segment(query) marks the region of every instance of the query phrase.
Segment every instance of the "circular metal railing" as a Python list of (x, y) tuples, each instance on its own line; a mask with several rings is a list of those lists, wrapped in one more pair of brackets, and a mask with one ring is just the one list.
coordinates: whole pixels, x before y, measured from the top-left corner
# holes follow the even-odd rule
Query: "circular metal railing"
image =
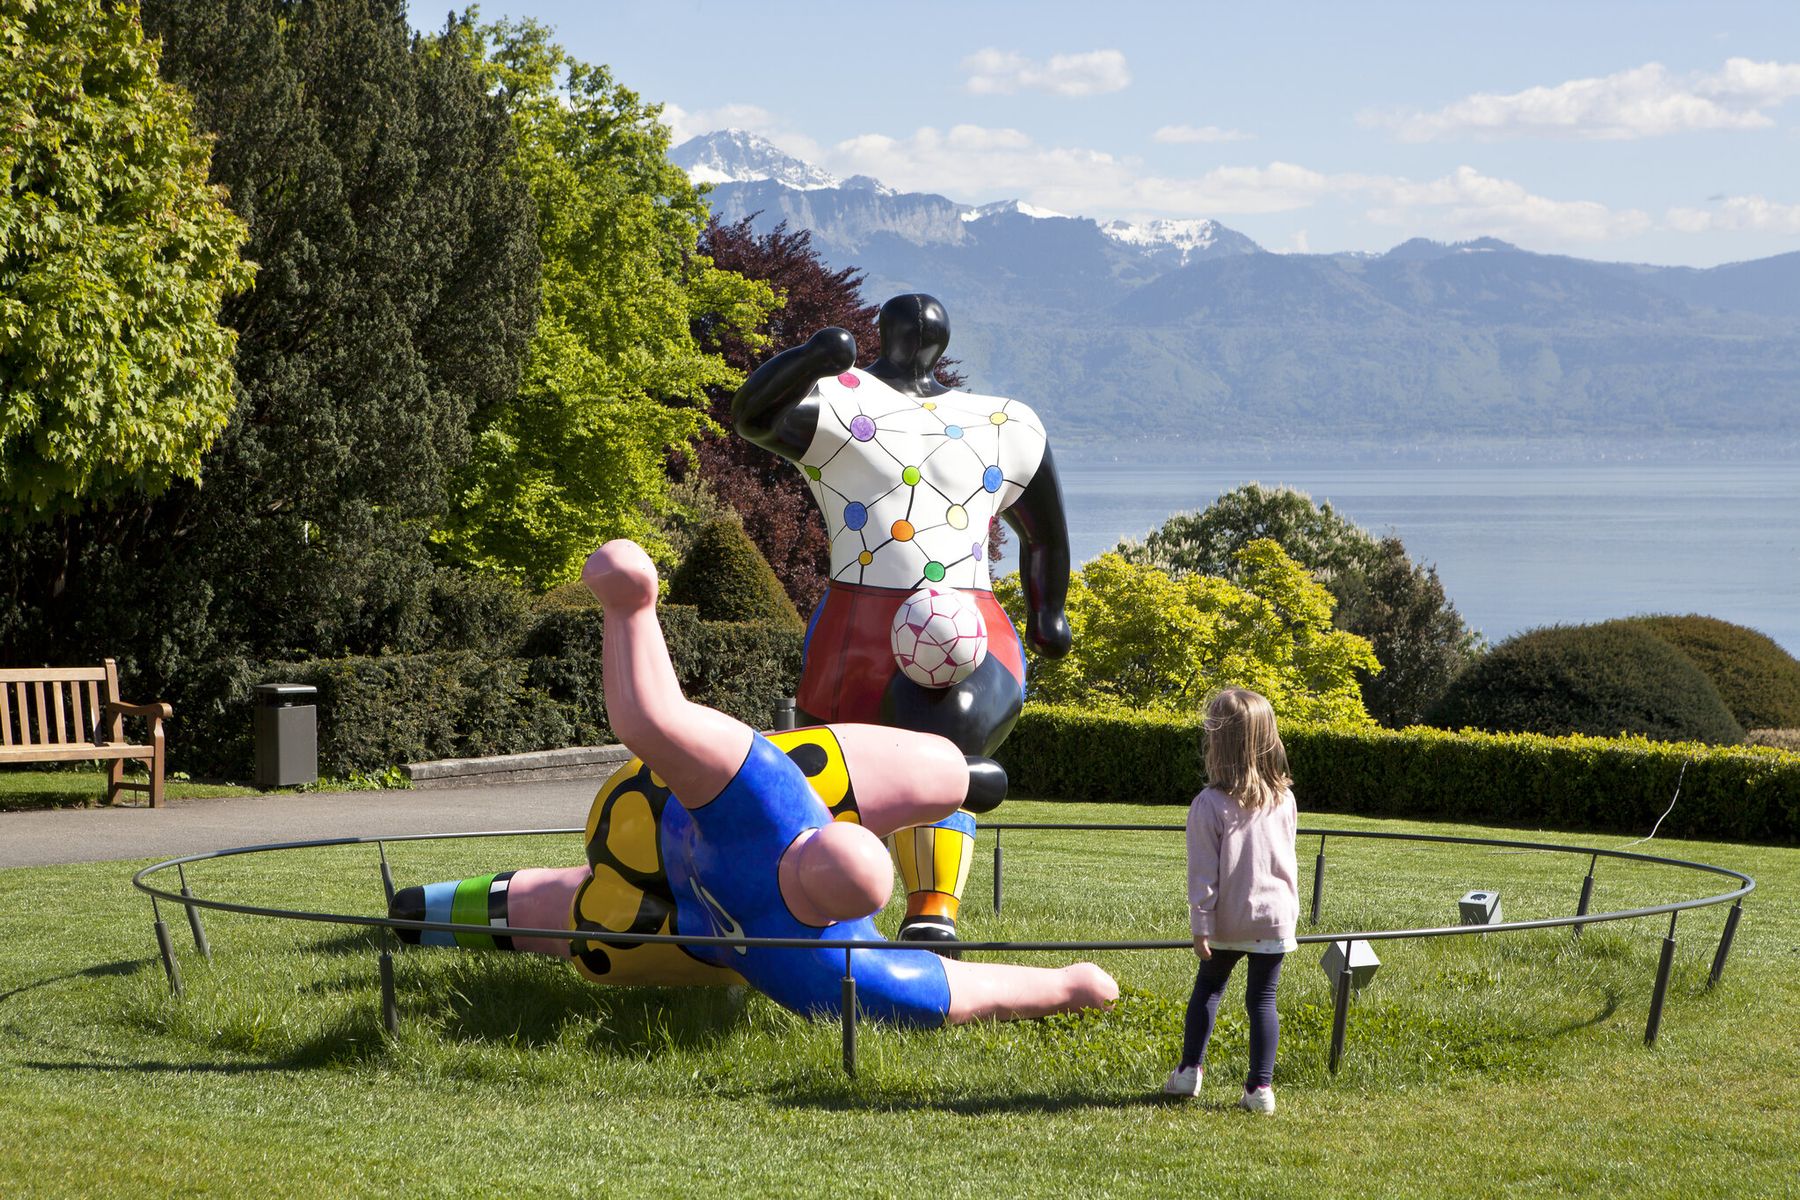
[[(1674, 957), (1676, 921), (1680, 912), (1731, 903), (1709, 975), (1708, 988), (1720, 981), (1742, 911), (1742, 901), (1757, 885), (1750, 876), (1726, 867), (1634, 851), (1506, 839), (1383, 831), (1301, 828), (1298, 836), (1320, 838), (1312, 882), (1310, 922), (1317, 925), (1324, 900), (1327, 839), (1342, 838), (1467, 845), (1590, 856), (1575, 912), (1571, 916), (1495, 923), (1296, 935), (1297, 943), (1336, 943), (1346, 947), (1333, 981), (1334, 1009), (1329, 1068), (1335, 1074), (1343, 1054), (1352, 981), (1350, 946), (1357, 942), (1476, 935), (1565, 927), (1580, 931), (1585, 925), (1668, 915), (1671, 921), (1662, 945), (1645, 1036), (1647, 1046), (1657, 1040)], [(155, 935), (172, 992), (184, 991), (179, 963), (159, 906), (164, 900), (184, 908), (199, 953), (211, 957), (200, 908), (259, 917), (381, 929), (491, 935), (492, 926), (291, 909), (212, 899), (194, 894), (187, 880), (187, 866), (220, 859), (266, 853), (363, 845), (377, 847), (382, 888), (390, 901), (395, 891), (385, 847), (392, 843), (584, 834), (583, 827), (303, 840), (235, 847), (163, 860), (135, 872), (131, 883), (151, 898)], [(781, 938), (672, 934), (616, 933), (591, 929), (540, 929), (508, 926), (508, 936), (612, 944), (828, 949), (845, 951), (842, 1015), (845, 1070), (855, 1074), (855, 985), (850, 976), (850, 952), (921, 948), (917, 944), (875, 939)], [(1602, 857), (1710, 873), (1734, 880), (1738, 886), (1714, 895), (1613, 911), (1590, 912), (1596, 865)], [(986, 822), (981, 828), (993, 833), (993, 908), (998, 916), (1003, 906), (1004, 834), (1036, 831), (1185, 832), (1176, 824), (1038, 823)], [(1007, 952), (1192, 950), (1192, 938), (1094, 941), (960, 941), (958, 950)], [(399, 1027), (391, 951), (384, 933), (378, 960), (384, 1025), (392, 1033)], [(177, 872), (178, 892), (156, 886), (148, 880), (171, 869)]]

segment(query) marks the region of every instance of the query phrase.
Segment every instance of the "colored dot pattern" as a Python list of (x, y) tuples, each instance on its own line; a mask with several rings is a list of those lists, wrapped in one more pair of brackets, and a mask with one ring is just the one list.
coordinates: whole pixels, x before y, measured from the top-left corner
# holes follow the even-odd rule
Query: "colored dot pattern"
[(813, 393), (820, 403), (819, 430), (799, 461), (828, 527), (833, 580), (910, 590), (930, 583), (979, 590), (991, 585), (984, 535), (992, 519), (1018, 498), (1043, 459), (1045, 442), (1041, 426), (1029, 407), (1008, 399), (951, 391), (926, 400), (908, 395), (859, 370), (821, 381)]

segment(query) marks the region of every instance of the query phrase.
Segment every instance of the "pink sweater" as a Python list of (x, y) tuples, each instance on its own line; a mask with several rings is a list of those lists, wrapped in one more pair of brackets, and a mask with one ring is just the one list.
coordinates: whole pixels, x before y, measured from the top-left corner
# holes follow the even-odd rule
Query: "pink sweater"
[(1192, 934), (1227, 943), (1291, 938), (1295, 932), (1299, 909), (1296, 852), (1296, 805), (1291, 791), (1285, 791), (1277, 802), (1256, 810), (1245, 809), (1226, 793), (1209, 786), (1191, 801), (1186, 826)]

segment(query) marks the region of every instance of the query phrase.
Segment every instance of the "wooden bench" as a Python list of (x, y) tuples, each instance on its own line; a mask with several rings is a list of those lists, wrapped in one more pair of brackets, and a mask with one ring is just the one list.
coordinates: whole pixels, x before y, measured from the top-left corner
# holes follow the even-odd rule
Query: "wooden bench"
[[(94, 760), (109, 761), (107, 803), (115, 803), (121, 790), (148, 792), (151, 808), (164, 804), (165, 741), (162, 723), (173, 715), (168, 703), (137, 705), (118, 701), (116, 660), (108, 659), (101, 666), (65, 668), (0, 668), (0, 764)], [(148, 718), (150, 735), (148, 744), (131, 744), (125, 740), (124, 717)], [(129, 782), (123, 777), (126, 760), (146, 760), (150, 771), (148, 783)]]

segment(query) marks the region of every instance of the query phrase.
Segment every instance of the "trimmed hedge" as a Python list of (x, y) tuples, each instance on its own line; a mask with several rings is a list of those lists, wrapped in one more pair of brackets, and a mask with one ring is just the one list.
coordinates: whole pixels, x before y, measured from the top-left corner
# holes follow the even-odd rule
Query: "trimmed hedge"
[[(1575, 830), (1647, 834), (1680, 788), (1679, 798), (1658, 832), (1671, 837), (1800, 843), (1800, 754), (1764, 747), (1718, 747), (1643, 739), (1456, 732), (1414, 727), (1403, 731), (1289, 724), (1283, 730), (1301, 809), (1375, 816), (1444, 819)], [(1070, 800), (1185, 804), (1202, 786), (1199, 717), (1097, 714), (1081, 709), (1028, 706), (997, 758), (1007, 768), (1015, 794)]]
[(1427, 716), (1428, 724), (1442, 728), (1477, 728), (1498, 732), (1611, 736), (1623, 733), (1669, 740), (1740, 744), (1745, 734), (1711, 680), (1687, 655), (1649, 629), (1631, 622), (1612, 622), (1594, 625), (1546, 627), (1520, 634), (1498, 645), (1455, 680)]
[(766, 621), (799, 629), (804, 625), (801, 616), (759, 548), (735, 517), (722, 517), (705, 525), (697, 534), (687, 554), (670, 579), (667, 593), (670, 604), (695, 606), (704, 620), (731, 622)]
[(1786, 728), (1800, 727), (1800, 662), (1772, 639), (1752, 629), (1710, 617), (1692, 614), (1685, 616), (1650, 616), (1624, 619), (1628, 623), (1645, 628), (1683, 652), (1714, 683), (1728, 708), (1745, 729)]
[[(484, 756), (614, 740), (606, 724), (602, 677), (602, 614), (597, 606), (545, 605), (514, 656), (467, 651), (263, 664), (238, 660), (217, 664), (194, 682), (192, 707), (177, 710), (181, 725), (170, 734), (180, 768), (207, 777), (247, 778), (253, 769), (252, 684), (269, 681), (309, 684), (318, 688), (320, 772), (332, 778), (437, 758)], [(754, 622), (703, 622), (692, 608), (665, 605), (660, 615), (678, 677), (689, 698), (729, 713), (760, 729), (773, 726), (778, 702), (792, 693), (800, 671), (801, 631)]]

